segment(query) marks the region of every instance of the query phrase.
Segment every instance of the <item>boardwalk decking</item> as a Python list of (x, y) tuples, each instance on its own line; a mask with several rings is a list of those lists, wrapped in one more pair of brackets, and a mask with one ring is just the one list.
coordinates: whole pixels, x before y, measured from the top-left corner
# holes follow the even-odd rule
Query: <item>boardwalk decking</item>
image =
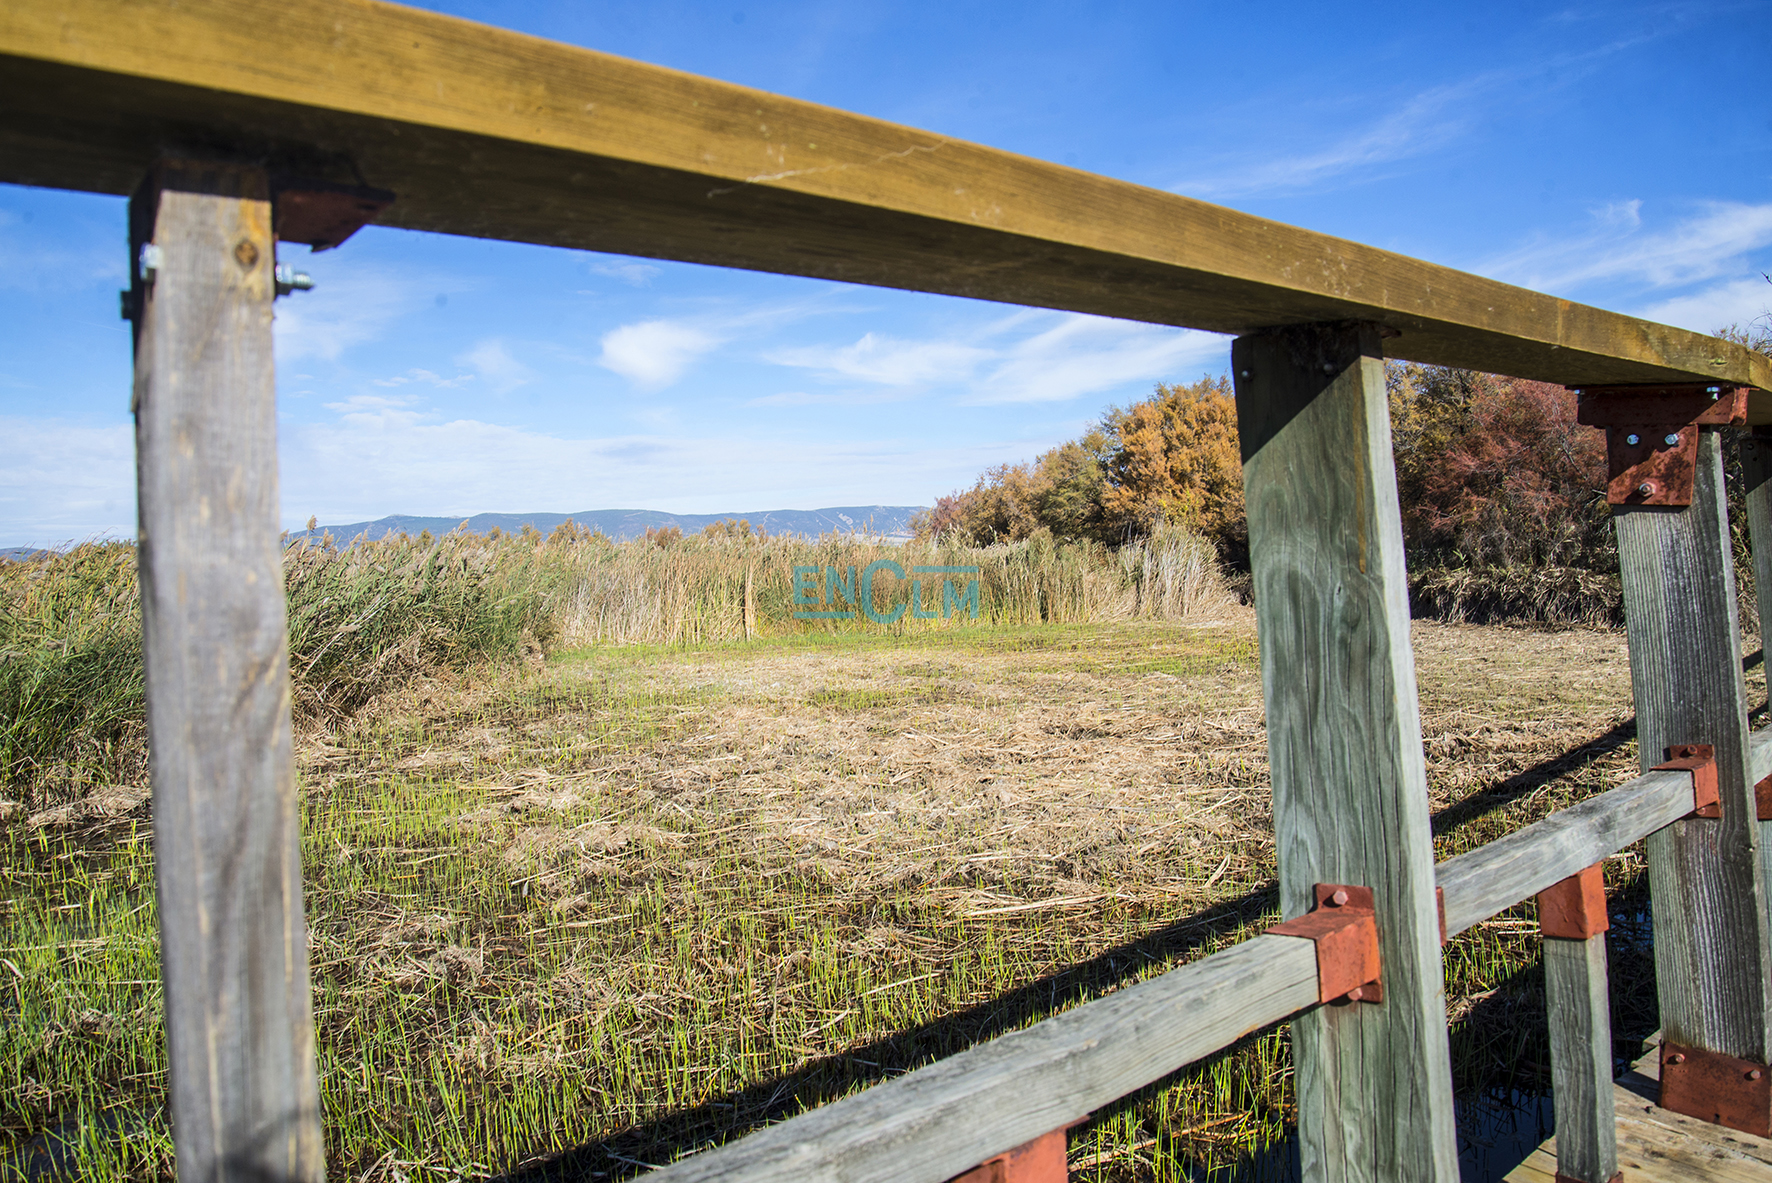
[[(1623, 1183), (1772, 1183), (1772, 1141), (1662, 1109), (1658, 1105), (1658, 1037), (1649, 1041), (1648, 1050), (1614, 1086), (1614, 1102), (1617, 1119), (1618, 1159)], [(1504, 1183), (1556, 1183), (1556, 1141), (1553, 1135), (1507, 1176)]]

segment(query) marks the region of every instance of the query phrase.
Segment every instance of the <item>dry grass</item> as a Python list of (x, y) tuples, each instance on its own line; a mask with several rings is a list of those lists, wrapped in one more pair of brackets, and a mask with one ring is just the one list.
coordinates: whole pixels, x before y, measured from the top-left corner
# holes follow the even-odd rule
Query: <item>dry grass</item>
[[(545, 666), (441, 676), (381, 700), (376, 711), (310, 734), (301, 754), (312, 945), (333, 1178), (618, 1177), (827, 1100), (1252, 934), (1272, 908), (1273, 853), (1253, 624), (1247, 609), (1222, 608), (1216, 620), (800, 637), (698, 649), (606, 648), (559, 655)], [(74, 1155), (95, 1178), (166, 1173), (148, 850), (135, 812), (33, 818), (7, 830), (5, 932), (14, 1014), (0, 1042), (1, 1122), (20, 1145), (76, 1116), (99, 1131)], [(1416, 624), (1425, 732), (1442, 858), (1632, 774), (1628, 671), (1620, 635)], [(1294, 1118), (1284, 1034), (1268, 1032), (1096, 1115), (1072, 1137), (1076, 1178), (1168, 1180), (1249, 1163)], [(1530, 927), (1506, 916), (1454, 941), (1447, 962), (1456, 1058), (1467, 1090), (1539, 1087), (1543, 1032)], [(1620, 1034), (1646, 1034), (1641, 959), (1619, 951)], [(1609, 871), (1626, 888), (1637, 870), (1628, 852)], [(138, 1129), (126, 1154), (104, 1130)]]

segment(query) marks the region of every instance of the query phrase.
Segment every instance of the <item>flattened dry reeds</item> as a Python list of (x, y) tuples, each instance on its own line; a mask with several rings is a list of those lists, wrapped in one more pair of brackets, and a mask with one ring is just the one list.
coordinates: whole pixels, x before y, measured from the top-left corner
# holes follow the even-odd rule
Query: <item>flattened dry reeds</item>
[(1572, 567), (1514, 567), (1431, 569), (1410, 574), (1411, 615), (1451, 623), (1527, 623), (1621, 627), (1625, 619), (1619, 576)]

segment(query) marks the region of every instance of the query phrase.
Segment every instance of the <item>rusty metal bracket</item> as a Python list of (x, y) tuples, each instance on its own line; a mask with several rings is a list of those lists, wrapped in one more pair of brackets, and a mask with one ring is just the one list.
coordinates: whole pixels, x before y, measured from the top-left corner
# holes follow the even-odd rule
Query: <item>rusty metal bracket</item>
[(1692, 816), (1702, 818), (1720, 818), (1720, 802), (1713, 746), (1700, 744), (1669, 745), (1665, 750), (1666, 760), (1652, 770), (1687, 771), (1693, 776), (1694, 810)]
[(1772, 776), (1768, 776), (1755, 784), (1756, 811), (1757, 819), (1763, 821), (1772, 820)]
[(1595, 864), (1555, 884), (1537, 895), (1541, 936), (1584, 940), (1609, 930), (1609, 923), (1602, 865)]
[(351, 186), (301, 177), (280, 175), (272, 177), (273, 225), (277, 241), (306, 244), (316, 251), (330, 249), (341, 244), (364, 225), (374, 220), (395, 201), (395, 193), (363, 185)]
[(1605, 428), (1608, 459), (1608, 502), (1613, 505), (1690, 506), (1692, 497), (1700, 427), (1741, 426), (1746, 422), (1748, 388), (1698, 383), (1655, 386), (1618, 386), (1578, 388), (1578, 423)]
[(1661, 1050), (1659, 1105), (1663, 1108), (1761, 1137), (1772, 1137), (1772, 1071), (1767, 1065), (1664, 1041)]
[(1064, 1183), (1067, 1179), (1067, 1126), (1047, 1133), (999, 1155), (951, 1179), (947, 1183)]
[(1381, 1002), (1383, 998), (1377, 928), (1371, 889), (1354, 885), (1318, 884), (1314, 887), (1315, 907), (1305, 915), (1267, 929), (1267, 934), (1307, 938), (1316, 944), (1320, 1002)]

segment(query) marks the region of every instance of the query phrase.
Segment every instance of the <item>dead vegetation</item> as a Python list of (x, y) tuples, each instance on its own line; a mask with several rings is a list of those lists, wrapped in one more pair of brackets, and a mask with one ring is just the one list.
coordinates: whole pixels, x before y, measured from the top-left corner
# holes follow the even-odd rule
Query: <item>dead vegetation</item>
[[(1250, 935), (1271, 911), (1274, 869), (1255, 640), (1248, 610), (1225, 608), (1216, 620), (795, 638), (702, 650), (596, 649), (528, 666), (440, 676), (383, 699), (375, 713), (308, 732), (301, 749), (311, 950), (334, 1177), (619, 1177), (832, 1098)], [(4, 952), (19, 1017), (0, 1037), (0, 1119), (16, 1146), (35, 1146), (76, 1112), (142, 1113), (127, 1152), (104, 1140), (80, 1153), (88, 1175), (145, 1177), (170, 1171), (163, 1125), (151, 871), (141, 805), (32, 818), (9, 829)], [(1424, 731), (1442, 857), (1632, 774), (1628, 665), (1619, 634), (1416, 624)], [(1269, 1032), (1096, 1115), (1072, 1140), (1078, 1178), (1167, 1179), (1249, 1163), (1293, 1118), (1284, 1034)], [(1542, 1023), (1528, 915), (1484, 925), (1448, 950), (1449, 1000), (1462, 1081), (1469, 1089), (1537, 1087)], [(1645, 1035), (1654, 1012), (1626, 999), (1618, 1030)], [(1620, 995), (1642, 986), (1643, 964), (1620, 958)], [(1637, 872), (1629, 851), (1609, 871), (1620, 886)]]

